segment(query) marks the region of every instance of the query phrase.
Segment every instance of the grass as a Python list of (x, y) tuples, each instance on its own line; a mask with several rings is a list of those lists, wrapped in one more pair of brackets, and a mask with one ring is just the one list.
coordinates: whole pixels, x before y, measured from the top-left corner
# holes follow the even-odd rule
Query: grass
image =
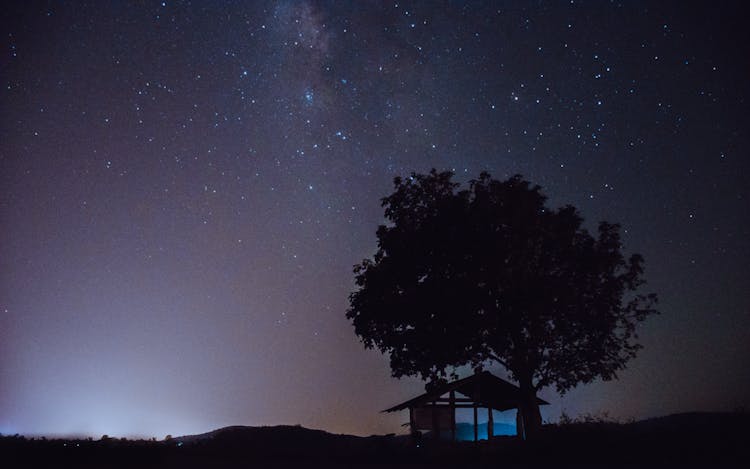
[(745, 467), (750, 460), (747, 456), (747, 446), (750, 441), (750, 418), (747, 413), (693, 413), (676, 415), (636, 422), (617, 422), (602, 416), (585, 416), (575, 420), (563, 418), (559, 424), (545, 425), (539, 437), (533, 441), (522, 441), (514, 437), (500, 437), (480, 442), (440, 442), (425, 438), (417, 441), (408, 436), (383, 436), (361, 437), (337, 435), (295, 426), (261, 427), (234, 427), (188, 438), (176, 437), (167, 441), (107, 439), (91, 440), (30, 439), (19, 436), (0, 436), (0, 453), (5, 461), (18, 461), (17, 467), (165, 467), (169, 468), (228, 467), (401, 467), (405, 468), (438, 467), (546, 467)]

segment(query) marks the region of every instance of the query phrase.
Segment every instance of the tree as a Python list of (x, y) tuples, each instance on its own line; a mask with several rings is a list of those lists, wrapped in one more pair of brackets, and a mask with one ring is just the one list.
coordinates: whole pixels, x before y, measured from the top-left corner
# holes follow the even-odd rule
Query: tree
[(500, 363), (518, 383), (522, 394), (519, 408), (527, 436), (533, 436), (542, 425), (535, 394), (541, 389), (553, 385), (561, 395), (577, 385), (599, 378), (610, 381), (642, 347), (636, 341), (636, 325), (655, 311), (656, 295), (635, 293), (643, 283), (643, 258), (636, 253), (626, 259), (622, 253), (618, 224), (600, 222), (596, 237), (583, 228), (583, 219), (572, 205), (550, 210), (539, 186), (533, 186), (519, 175), (500, 182), (484, 172), (464, 190), (452, 180), (452, 173), (433, 170), (428, 174), (394, 179), (395, 192), (381, 200), (389, 223), (377, 229), (378, 249), (372, 259), (365, 259), (354, 268), (357, 289), (351, 295), (347, 315), (366, 348), (376, 348), (389, 355), (393, 376), (420, 376), (430, 384), (456, 376), (456, 367), (471, 365), (478, 369), (490, 362)]

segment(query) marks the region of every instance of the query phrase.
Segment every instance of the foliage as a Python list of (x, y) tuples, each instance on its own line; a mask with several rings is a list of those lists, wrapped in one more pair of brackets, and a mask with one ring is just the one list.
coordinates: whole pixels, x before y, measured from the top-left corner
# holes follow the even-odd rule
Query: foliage
[(377, 228), (378, 249), (372, 259), (365, 259), (354, 268), (357, 290), (351, 294), (347, 315), (365, 346), (389, 354), (393, 376), (417, 375), (433, 383), (455, 375), (455, 368), (468, 364), (478, 367), (489, 360), (504, 365), (529, 396), (544, 387), (553, 385), (562, 394), (578, 384), (598, 379), (611, 380), (639, 350), (635, 326), (655, 311), (656, 296), (634, 293), (643, 283), (643, 258), (636, 253), (626, 259), (622, 253), (618, 225), (601, 221), (595, 237), (583, 227), (583, 219), (572, 205), (550, 210), (539, 186), (533, 186), (518, 175), (500, 182), (484, 172), (464, 190), (452, 180), (452, 172), (433, 172), (394, 179), (395, 192), (381, 200), (388, 223)]

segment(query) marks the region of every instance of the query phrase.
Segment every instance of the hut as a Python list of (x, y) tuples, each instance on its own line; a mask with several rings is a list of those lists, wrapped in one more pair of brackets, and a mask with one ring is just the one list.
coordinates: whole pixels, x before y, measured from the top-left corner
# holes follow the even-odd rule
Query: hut
[[(421, 395), (385, 410), (382, 412), (393, 412), (409, 409), (409, 424), (413, 435), (421, 430), (430, 430), (437, 439), (450, 435), (451, 440), (456, 440), (456, 408), (473, 408), (474, 441), (479, 440), (478, 409), (487, 409), (488, 414), (487, 431), (488, 439), (492, 438), (494, 429), (493, 410), (502, 411), (519, 408), (520, 396), (520, 388), (486, 371), (482, 371), (462, 379), (439, 385)], [(518, 436), (523, 437), (523, 420), (518, 410), (516, 419)], [(538, 405), (548, 405), (549, 403), (537, 397)]]

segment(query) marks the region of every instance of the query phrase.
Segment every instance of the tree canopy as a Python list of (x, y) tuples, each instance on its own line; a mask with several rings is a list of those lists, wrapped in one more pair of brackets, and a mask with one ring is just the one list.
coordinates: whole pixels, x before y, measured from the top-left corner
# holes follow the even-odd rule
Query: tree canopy
[(637, 254), (623, 256), (618, 224), (600, 223), (595, 236), (583, 227), (583, 218), (572, 205), (550, 210), (540, 189), (517, 175), (501, 182), (484, 172), (464, 189), (452, 179), (453, 173), (432, 171), (428, 175), (414, 174), (407, 178), (394, 178), (394, 192), (381, 200), (388, 223), (377, 229), (378, 249), (372, 259), (365, 259), (354, 268), (357, 290), (351, 294), (347, 315), (365, 346), (389, 354), (393, 376), (417, 375), (431, 383), (455, 374), (456, 367), (469, 364), (478, 367), (492, 361), (502, 364), (518, 383), (524, 396), (520, 411), (526, 412), (528, 429), (541, 423), (535, 397), (538, 390), (551, 385), (560, 393), (598, 378), (611, 380), (639, 350), (635, 326), (655, 311), (656, 295), (636, 293), (643, 283), (643, 258)]

